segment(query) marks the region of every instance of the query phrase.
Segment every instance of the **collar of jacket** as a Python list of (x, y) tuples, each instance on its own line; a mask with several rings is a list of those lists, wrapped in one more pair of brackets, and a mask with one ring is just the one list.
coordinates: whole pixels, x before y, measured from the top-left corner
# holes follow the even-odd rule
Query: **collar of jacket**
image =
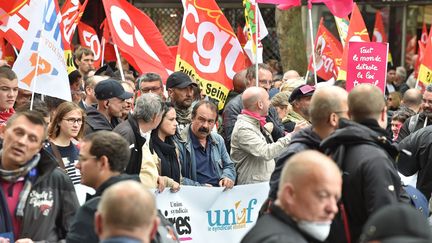
[[(190, 124), (183, 129), (180, 135), (181, 142), (180, 140), (180, 142), (185, 144), (189, 147), (192, 143), (192, 141), (190, 135), (191, 127), (190, 129)], [(210, 139), (210, 144), (215, 145), (219, 144), (218, 143), (217, 141), (214, 137), (213, 132), (210, 132), (210, 135), (206, 138)]]

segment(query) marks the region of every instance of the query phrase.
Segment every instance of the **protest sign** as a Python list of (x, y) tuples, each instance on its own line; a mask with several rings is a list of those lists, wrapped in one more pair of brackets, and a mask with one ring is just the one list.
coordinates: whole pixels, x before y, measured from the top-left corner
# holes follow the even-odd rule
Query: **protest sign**
[(258, 215), (259, 210), (268, 195), (269, 187), (268, 182), (262, 183), (237, 186), (232, 189), (224, 191), (224, 188), (195, 187), (189, 186), (183, 186), (180, 191), (176, 193), (171, 193), (168, 189), (156, 196), (158, 208), (166, 218), (172, 222), (179, 236), (180, 241), (185, 242), (202, 242), (211, 243), (215, 242), (234, 243), (238, 243), (247, 232), (255, 225)]
[(359, 84), (366, 83), (374, 84), (376, 86), (380, 88), (383, 94), (385, 90), (387, 67), (388, 43), (368, 42), (349, 42), (348, 61), (348, 69), (346, 87), (348, 93), (354, 87)]

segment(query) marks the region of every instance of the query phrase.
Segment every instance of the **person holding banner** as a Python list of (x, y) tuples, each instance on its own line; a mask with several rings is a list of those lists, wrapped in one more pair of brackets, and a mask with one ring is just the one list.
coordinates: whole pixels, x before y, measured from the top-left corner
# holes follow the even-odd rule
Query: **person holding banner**
[(332, 221), (338, 211), (337, 203), (341, 196), (342, 183), (342, 179), (340, 171), (335, 162), (325, 155), (317, 151), (307, 150), (298, 153), (293, 156), (286, 162), (281, 174), (281, 178), (277, 194), (277, 198), (274, 204), (270, 206), (270, 212), (259, 218), (256, 224), (246, 235), (241, 242), (244, 243), (265, 243), (275, 242), (282, 243), (286, 242), (305, 243), (310, 243), (323, 242), (329, 234)]
[(182, 167), (181, 169), (183, 178), (182, 184), (186, 185), (205, 186), (219, 186), (227, 188), (232, 188), (236, 179), (236, 172), (232, 161), (225, 147), (223, 138), (216, 132), (212, 131), (216, 122), (218, 114), (217, 106), (210, 101), (202, 100), (195, 105), (192, 110), (192, 120), (191, 124), (185, 127), (180, 135), (180, 139), (177, 143), (179, 151), (179, 157)]

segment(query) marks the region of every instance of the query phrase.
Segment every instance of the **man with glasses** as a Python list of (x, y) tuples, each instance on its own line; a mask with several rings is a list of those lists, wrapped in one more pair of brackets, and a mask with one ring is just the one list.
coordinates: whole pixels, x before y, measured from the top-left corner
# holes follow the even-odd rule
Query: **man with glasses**
[(424, 90), (420, 111), (421, 109), (421, 113), (411, 117), (405, 121), (400, 130), (397, 140), (399, 142), (410, 134), (420, 129), (432, 124), (432, 85), (427, 85), (425, 92)]
[(98, 100), (98, 104), (97, 108), (88, 107), (87, 112), (87, 116), (85, 128), (85, 133), (86, 135), (96, 131), (102, 130), (106, 130), (111, 131), (121, 122), (120, 119), (123, 114), (122, 114), (126, 99), (132, 98), (133, 94), (125, 91), (119, 81), (112, 79), (108, 79), (98, 83), (94, 89), (96, 98)]
[(25, 111), (16, 113), (7, 122), (5, 128), (0, 130), (0, 136), (2, 140), (2, 146), (0, 156), (0, 238), (6, 238), (11, 242), (30, 242), (34, 241), (43, 242), (60, 242), (65, 239), (74, 214), (79, 206), (74, 187), (68, 175), (58, 167), (57, 161), (43, 147), (47, 132), (46, 124), (44, 119), (37, 111)]
[(292, 110), (287, 114), (285, 118), (282, 119), (282, 122), (287, 132), (291, 132), (295, 130), (295, 127), (301, 125), (305, 126), (310, 125), (309, 109), (310, 103), (311, 98), (315, 90), (315, 86), (305, 85), (301, 85), (294, 89), (290, 96), (288, 101), (292, 106)]
[(215, 104), (209, 101), (204, 100), (197, 103), (192, 110), (192, 120), (191, 124), (185, 127), (181, 134), (181, 140), (177, 142), (180, 154), (179, 159), (182, 164), (181, 168), (183, 177), (181, 183), (185, 185), (206, 186), (219, 186), (227, 188), (233, 188), (236, 177), (233, 161), (232, 163), (229, 155), (226, 150), (223, 139), (218, 133), (212, 131), (217, 118), (217, 108)]
[(81, 176), (81, 183), (95, 189), (96, 193), (88, 199), (79, 209), (76, 214), (68, 233), (66, 242), (99, 242), (99, 239), (94, 230), (94, 216), (102, 194), (106, 189), (118, 182), (128, 180), (134, 180), (139, 182), (139, 177), (130, 175), (122, 174), (126, 167), (130, 154), (129, 146), (126, 140), (116, 133), (107, 131), (99, 131), (86, 136), (81, 143), (79, 155), (79, 161), (75, 167), (80, 170)]
[(165, 99), (163, 92), (163, 85), (162, 80), (160, 75), (155, 73), (147, 73), (143, 74), (137, 79), (140, 95), (146, 93), (153, 93), (158, 95), (163, 99)]

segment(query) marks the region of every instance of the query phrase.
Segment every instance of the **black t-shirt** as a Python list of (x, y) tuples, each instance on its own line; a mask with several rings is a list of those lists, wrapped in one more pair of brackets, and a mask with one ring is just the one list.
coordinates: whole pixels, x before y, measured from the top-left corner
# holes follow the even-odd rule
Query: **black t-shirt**
[[(75, 168), (76, 163), (78, 163), (78, 159), (79, 151), (77, 146), (71, 142), (68, 146), (64, 147), (60, 146), (57, 145), (57, 147), (61, 156), (67, 173), (71, 179), (74, 185), (79, 184), (80, 184), (80, 180), (81, 176), (79, 170)], [(47, 148), (48, 151), (55, 157), (56, 157), (52, 149), (51, 144), (48, 143)]]

